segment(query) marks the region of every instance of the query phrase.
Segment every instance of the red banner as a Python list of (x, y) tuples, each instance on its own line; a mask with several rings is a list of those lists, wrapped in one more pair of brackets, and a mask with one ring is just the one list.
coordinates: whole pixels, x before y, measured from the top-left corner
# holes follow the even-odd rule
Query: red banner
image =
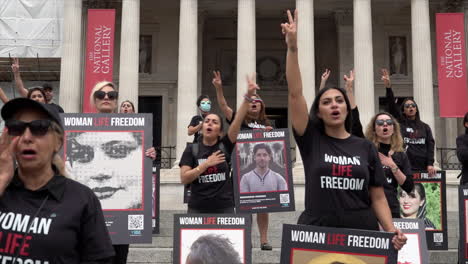
[(466, 71), (465, 31), (464, 26), (464, 13), (437, 13), (436, 18), (437, 59), (438, 67), (439, 93), (440, 117), (463, 117), (468, 110), (468, 97)]
[(101, 81), (112, 81), (113, 71), (114, 34), (115, 28), (115, 9), (89, 9), (88, 12), (87, 37), (85, 73), (85, 86), (83, 98), (83, 112), (86, 113), (97, 112), (90, 103), (90, 94), (95, 84)]

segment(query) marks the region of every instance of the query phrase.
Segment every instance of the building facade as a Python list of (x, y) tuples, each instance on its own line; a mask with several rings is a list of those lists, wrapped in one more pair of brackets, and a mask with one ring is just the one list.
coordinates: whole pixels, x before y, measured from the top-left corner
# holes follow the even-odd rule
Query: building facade
[(285, 10), (299, 8), (299, 48), (304, 90), (309, 107), (319, 84), (322, 72), (327, 68), (332, 70), (328, 85), (344, 87), (343, 75), (354, 69), (356, 73), (355, 92), (362, 122), (366, 125), (371, 116), (384, 108), (385, 89), (380, 74), (380, 68), (390, 69), (394, 92), (397, 97), (414, 97), (419, 106), (422, 120), (431, 126), (435, 134), (437, 147), (455, 147), (455, 137), (463, 131), (460, 119), (439, 118), (438, 107), (438, 91), (435, 38), (435, 14), (439, 12), (463, 12), (468, 16), (468, 1), (446, 0), (211, 0), (117, 0), (101, 1), (65, 0), (64, 5), (64, 28), (61, 63), (59, 73), (59, 102), (67, 112), (81, 112), (86, 28), (86, 16), (88, 8), (113, 8), (117, 9), (114, 60), (114, 82), (118, 83), (121, 100), (131, 99), (138, 105), (141, 112), (153, 112), (155, 121), (155, 144), (161, 146), (176, 146), (175, 158), (180, 157), (186, 143), (192, 141), (187, 135), (187, 126), (192, 116), (197, 114), (196, 100), (199, 94), (207, 94), (212, 98), (214, 110), (218, 112), (215, 90), (211, 83), (213, 70), (220, 70), (223, 76), (224, 92), (229, 105), (234, 108), (246, 91), (245, 74), (257, 72), (261, 95), (267, 106), (267, 113), (274, 120), (277, 127), (288, 127), (287, 94), (287, 84), (285, 78), (285, 45), (279, 24), (286, 21)]

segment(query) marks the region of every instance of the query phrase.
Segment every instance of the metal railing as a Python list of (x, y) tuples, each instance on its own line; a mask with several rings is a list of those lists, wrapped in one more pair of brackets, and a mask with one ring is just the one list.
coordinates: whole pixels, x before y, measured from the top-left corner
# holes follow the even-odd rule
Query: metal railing
[(440, 157), (440, 165), (442, 170), (461, 170), (462, 166), (457, 157), (456, 152), (456, 148), (437, 148), (437, 156)]
[(165, 169), (172, 168), (174, 163), (176, 159), (176, 147), (174, 146), (168, 146), (164, 147), (158, 147), (156, 148), (157, 156), (156, 160), (154, 162), (156, 166), (157, 167)]

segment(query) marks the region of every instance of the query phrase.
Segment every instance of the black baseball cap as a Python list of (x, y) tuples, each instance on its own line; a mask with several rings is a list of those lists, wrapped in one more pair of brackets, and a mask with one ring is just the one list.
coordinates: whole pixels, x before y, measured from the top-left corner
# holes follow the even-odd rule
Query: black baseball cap
[(50, 120), (55, 122), (63, 129), (63, 125), (59, 114), (57, 110), (52, 106), (48, 104), (41, 103), (27, 98), (18, 98), (11, 100), (6, 103), (1, 110), (1, 116), (3, 120), (7, 120), (12, 119), (15, 114), (24, 109), (31, 109), (36, 110), (42, 112), (48, 116)]

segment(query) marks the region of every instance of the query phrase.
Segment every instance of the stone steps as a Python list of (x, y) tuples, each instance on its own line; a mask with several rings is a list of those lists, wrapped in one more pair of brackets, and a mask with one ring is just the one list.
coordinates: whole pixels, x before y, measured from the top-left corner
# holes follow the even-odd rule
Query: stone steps
[[(128, 259), (128, 263), (172, 263), (173, 225), (173, 214), (182, 213), (186, 211), (174, 210), (163, 210), (161, 213), (161, 219), (160, 234), (154, 235), (151, 244), (139, 244), (131, 245), (131, 247)], [(254, 216), (252, 228), (252, 243), (253, 247), (252, 254), (253, 263), (279, 263), (281, 242), (282, 228), (282, 223), (296, 223), (300, 212), (296, 212), (280, 213), (270, 213), (269, 238), (270, 242), (274, 248), (273, 251), (261, 251), (259, 248), (259, 237), (256, 224), (255, 216)], [(452, 264), (457, 263), (458, 229), (458, 212), (448, 212), (448, 227), (449, 251), (430, 251), (430, 264)]]

